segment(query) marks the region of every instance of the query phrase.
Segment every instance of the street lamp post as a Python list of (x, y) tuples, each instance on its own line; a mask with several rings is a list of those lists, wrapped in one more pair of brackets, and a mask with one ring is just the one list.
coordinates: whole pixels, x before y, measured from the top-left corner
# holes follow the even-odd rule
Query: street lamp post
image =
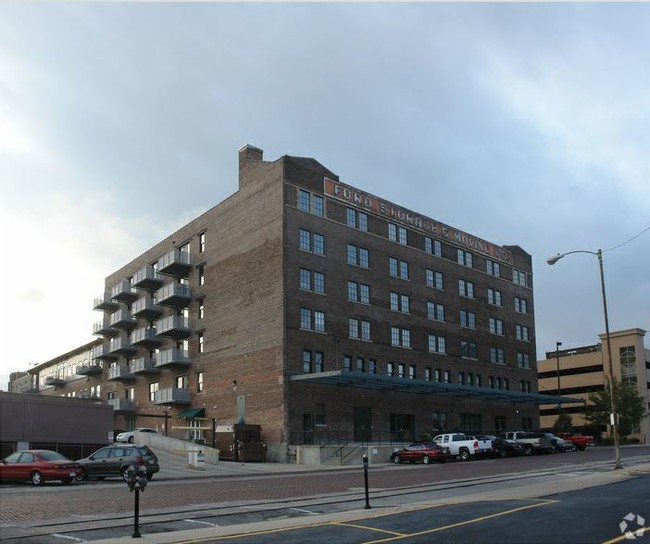
[(605, 333), (609, 363), (608, 370), (608, 376), (610, 399), (610, 407), (611, 411), (610, 418), (610, 425), (612, 430), (615, 450), (615, 469), (621, 469), (620, 446), (618, 432), (618, 417), (615, 397), (614, 396), (614, 382), (613, 363), (610, 338), (608, 314), (606, 296), (602, 255), (602, 250), (598, 248), (597, 252), (582, 250), (572, 251), (562, 254), (558, 254), (547, 259), (548, 265), (553, 265), (562, 258), (568, 255), (576, 253), (585, 253), (595, 255), (598, 259), (601, 284), (601, 289), (603, 305), (605, 325)]
[(561, 393), (560, 378), (560, 370), (559, 349), (561, 345), (562, 347), (562, 342), (556, 342), (556, 357), (557, 379), (557, 384), (558, 406), (558, 417), (560, 416), (561, 408), (561, 402), (560, 397)]

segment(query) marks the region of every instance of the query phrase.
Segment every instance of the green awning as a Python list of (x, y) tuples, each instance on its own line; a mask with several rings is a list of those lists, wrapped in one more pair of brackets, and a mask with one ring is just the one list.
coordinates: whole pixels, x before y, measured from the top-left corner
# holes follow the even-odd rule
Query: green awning
[(203, 417), (205, 414), (205, 408), (190, 408), (182, 411), (176, 416), (177, 418), (194, 419), (192, 418)]

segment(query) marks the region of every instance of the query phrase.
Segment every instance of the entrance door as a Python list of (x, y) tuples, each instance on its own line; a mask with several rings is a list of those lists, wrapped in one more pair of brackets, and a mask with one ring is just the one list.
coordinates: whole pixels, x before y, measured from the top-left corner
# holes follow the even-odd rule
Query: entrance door
[(303, 444), (314, 444), (314, 438), (313, 434), (314, 428), (313, 418), (312, 414), (303, 414)]
[(354, 441), (361, 442), (368, 442), (372, 440), (372, 432), (371, 409), (370, 407), (354, 407), (353, 411), (354, 437)]

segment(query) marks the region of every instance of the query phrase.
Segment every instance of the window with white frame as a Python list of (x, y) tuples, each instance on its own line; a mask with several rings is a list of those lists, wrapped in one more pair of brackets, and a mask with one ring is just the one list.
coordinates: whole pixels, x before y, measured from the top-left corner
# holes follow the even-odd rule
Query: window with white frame
[(352, 339), (358, 339), (366, 341), (371, 341), (371, 325), (370, 321), (356, 318), (349, 318), (348, 322), (349, 324), (349, 337)]
[(304, 268), (300, 268), (300, 279), (299, 281), (300, 289), (309, 291), (320, 294), (325, 294), (325, 281), (323, 273)]
[(443, 273), (438, 271), (427, 269), (425, 275), (425, 283), (427, 287), (442, 290), (444, 289)]
[(408, 329), (397, 327), (391, 327), (391, 345), (396, 347), (411, 348), (411, 340), (410, 329)]
[(527, 299), (519, 297), (514, 297), (514, 308), (516, 312), (525, 314), (528, 313), (527, 300)]
[(197, 372), (197, 392), (201, 393), (204, 389), (204, 373), (204, 371)]
[(409, 279), (409, 266), (408, 262), (404, 261), (398, 259), (393, 257), (389, 257), (389, 272), (391, 276), (396, 277), (407, 280)]
[(513, 283), (523, 286), (527, 286), (527, 276), (526, 272), (518, 270), (513, 268), (512, 272), (513, 276)]
[(490, 333), (496, 335), (503, 336), (503, 321), (500, 319), (490, 317), (489, 320), (489, 329)]
[(530, 340), (529, 335), (529, 329), (527, 326), (516, 324), (515, 330), (516, 334), (515, 336), (517, 340), (525, 341), (529, 341)]
[(369, 268), (369, 253), (368, 249), (362, 248), (352, 244), (347, 244), (347, 263), (353, 265), (358, 266), (362, 268)]
[(474, 298), (474, 283), (463, 279), (458, 279), (458, 287), (459, 295), (465, 297), (470, 298)]
[(476, 329), (476, 314), (473, 312), (465, 310), (460, 310), (460, 326), (464, 328)]
[(407, 229), (403, 227), (390, 223), (388, 223), (388, 237), (390, 241), (398, 242), (403, 245), (407, 245)]
[(348, 281), (348, 300), (352, 302), (356, 302), (366, 304), (370, 304), (370, 286), (366, 284), (360, 283), (353, 281)]
[(300, 210), (308, 212), (320, 216), (324, 216), (324, 198), (320, 195), (314, 194), (303, 189), (299, 189), (298, 194), (298, 206)]
[(517, 352), (516, 356), (517, 366), (520, 368), (525, 369), (529, 369), (531, 368), (530, 361), (530, 356), (528, 353), (524, 352)]
[(156, 394), (159, 390), (159, 382), (153, 382), (149, 383), (149, 398), (150, 402), (154, 402)]
[(487, 291), (488, 297), (488, 303), (495, 306), (502, 307), (502, 295), (501, 291), (490, 288), (489, 287)]
[(496, 277), (500, 277), (500, 263), (493, 261), (488, 259), (487, 261), (486, 259), (486, 270), (488, 274)]
[(468, 268), (472, 268), (473, 264), (473, 254), (467, 250), (457, 249), (457, 263)]
[(364, 213), (351, 208), (347, 208), (346, 217), (346, 222), (347, 226), (363, 231), (368, 231), (368, 215)]
[(410, 313), (410, 298), (408, 295), (402, 294), (395, 292), (390, 292), (390, 308), (392, 311), (396, 311), (404, 313)]
[(321, 234), (313, 233), (306, 229), (300, 229), (299, 234), (299, 247), (301, 250), (313, 253), (317, 255), (324, 255), (324, 236)]
[(205, 340), (204, 331), (199, 331), (201, 332), (197, 332), (198, 352), (200, 353), (204, 353), (205, 347)]
[(444, 322), (445, 320), (445, 309), (443, 304), (429, 300), (427, 303), (427, 319), (432, 320)]
[(428, 334), (428, 352), (433, 353), (446, 354), (446, 340), (444, 336), (437, 335), (433, 334)]
[(308, 330), (318, 332), (325, 332), (325, 313), (321, 311), (313, 310), (309, 308), (302, 307), (300, 310), (300, 328), (303, 330)]
[(424, 246), (425, 252), (439, 257), (442, 256), (442, 249), (440, 240), (435, 240), (430, 237), (426, 236), (424, 238)]
[(490, 362), (497, 364), (505, 364), (505, 356), (503, 348), (491, 347), (490, 350)]
[(198, 238), (199, 244), (199, 252), (201, 253), (205, 251), (206, 236), (206, 232), (201, 232), (203, 233), (200, 233)]

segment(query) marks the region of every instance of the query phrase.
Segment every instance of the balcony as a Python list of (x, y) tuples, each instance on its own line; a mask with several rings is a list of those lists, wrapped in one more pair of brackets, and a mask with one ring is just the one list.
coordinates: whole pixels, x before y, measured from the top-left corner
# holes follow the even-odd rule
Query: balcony
[(132, 345), (148, 348), (153, 348), (157, 347), (162, 343), (162, 339), (157, 336), (157, 332), (155, 328), (148, 327), (146, 328), (140, 328), (135, 330), (130, 336), (130, 341)]
[(93, 335), (110, 336), (115, 336), (119, 332), (110, 326), (105, 324), (104, 321), (100, 321), (93, 324)]
[(123, 309), (111, 314), (109, 322), (111, 327), (128, 330), (134, 328), (137, 324), (137, 320), (130, 314), (128, 310)]
[(92, 353), (92, 358), (102, 360), (114, 360), (118, 358), (118, 355), (110, 352), (108, 345), (104, 344), (93, 348)]
[(155, 293), (156, 299), (160, 305), (178, 308), (187, 306), (191, 300), (191, 290), (189, 285), (181, 284), (175, 282), (164, 286)]
[(126, 364), (116, 364), (109, 367), (108, 371), (108, 375), (107, 379), (110, 381), (127, 381), (134, 380), (135, 377), (130, 371)]
[(51, 386), (58, 387), (63, 386), (66, 384), (66, 380), (64, 378), (57, 376), (47, 376), (45, 379), (45, 385), (47, 386)]
[(150, 295), (148, 295), (137, 300), (132, 307), (132, 315), (136, 317), (149, 320), (157, 318), (161, 315), (163, 310), (161, 306), (158, 305)]
[(136, 272), (136, 273), (133, 277), (133, 285), (138, 288), (143, 290), (152, 291), (159, 288), (163, 285), (164, 281), (163, 277), (150, 265), (147, 265)]
[(189, 389), (173, 388), (167, 388), (155, 392), (153, 404), (165, 404), (169, 405), (180, 404), (184, 405), (191, 404)]
[(158, 264), (159, 273), (176, 277), (183, 277), (188, 275), (192, 268), (190, 260), (190, 254), (177, 248), (176, 248), (171, 251), (160, 258)]
[(140, 296), (136, 290), (131, 284), (129, 280), (123, 279), (111, 288), (111, 298), (118, 301), (127, 303), (135, 301)]
[(93, 362), (89, 362), (83, 363), (77, 366), (75, 372), (78, 375), (83, 375), (88, 376), (101, 374), (103, 370), (102, 363), (94, 359)]
[(160, 369), (155, 367), (155, 360), (146, 356), (145, 358), (138, 358), (134, 359), (131, 363), (131, 374), (156, 374), (160, 372)]
[(179, 366), (188, 367), (191, 363), (191, 361), (186, 350), (175, 348), (164, 350), (155, 355), (154, 359), (156, 368)]
[(172, 338), (177, 340), (184, 339), (190, 336), (191, 332), (189, 318), (174, 315), (163, 318), (155, 322), (157, 335)]
[(129, 399), (123, 398), (114, 398), (112, 399), (108, 399), (107, 402), (109, 405), (113, 406), (114, 412), (135, 412), (135, 405), (133, 401)]
[(103, 296), (95, 298), (94, 301), (93, 309), (97, 310), (106, 311), (112, 312), (119, 308), (119, 304), (111, 299), (108, 293), (105, 293)]
[(128, 338), (120, 337), (111, 339), (108, 346), (108, 353), (111, 355), (123, 355), (127, 356), (135, 352), (137, 350), (131, 344)]

